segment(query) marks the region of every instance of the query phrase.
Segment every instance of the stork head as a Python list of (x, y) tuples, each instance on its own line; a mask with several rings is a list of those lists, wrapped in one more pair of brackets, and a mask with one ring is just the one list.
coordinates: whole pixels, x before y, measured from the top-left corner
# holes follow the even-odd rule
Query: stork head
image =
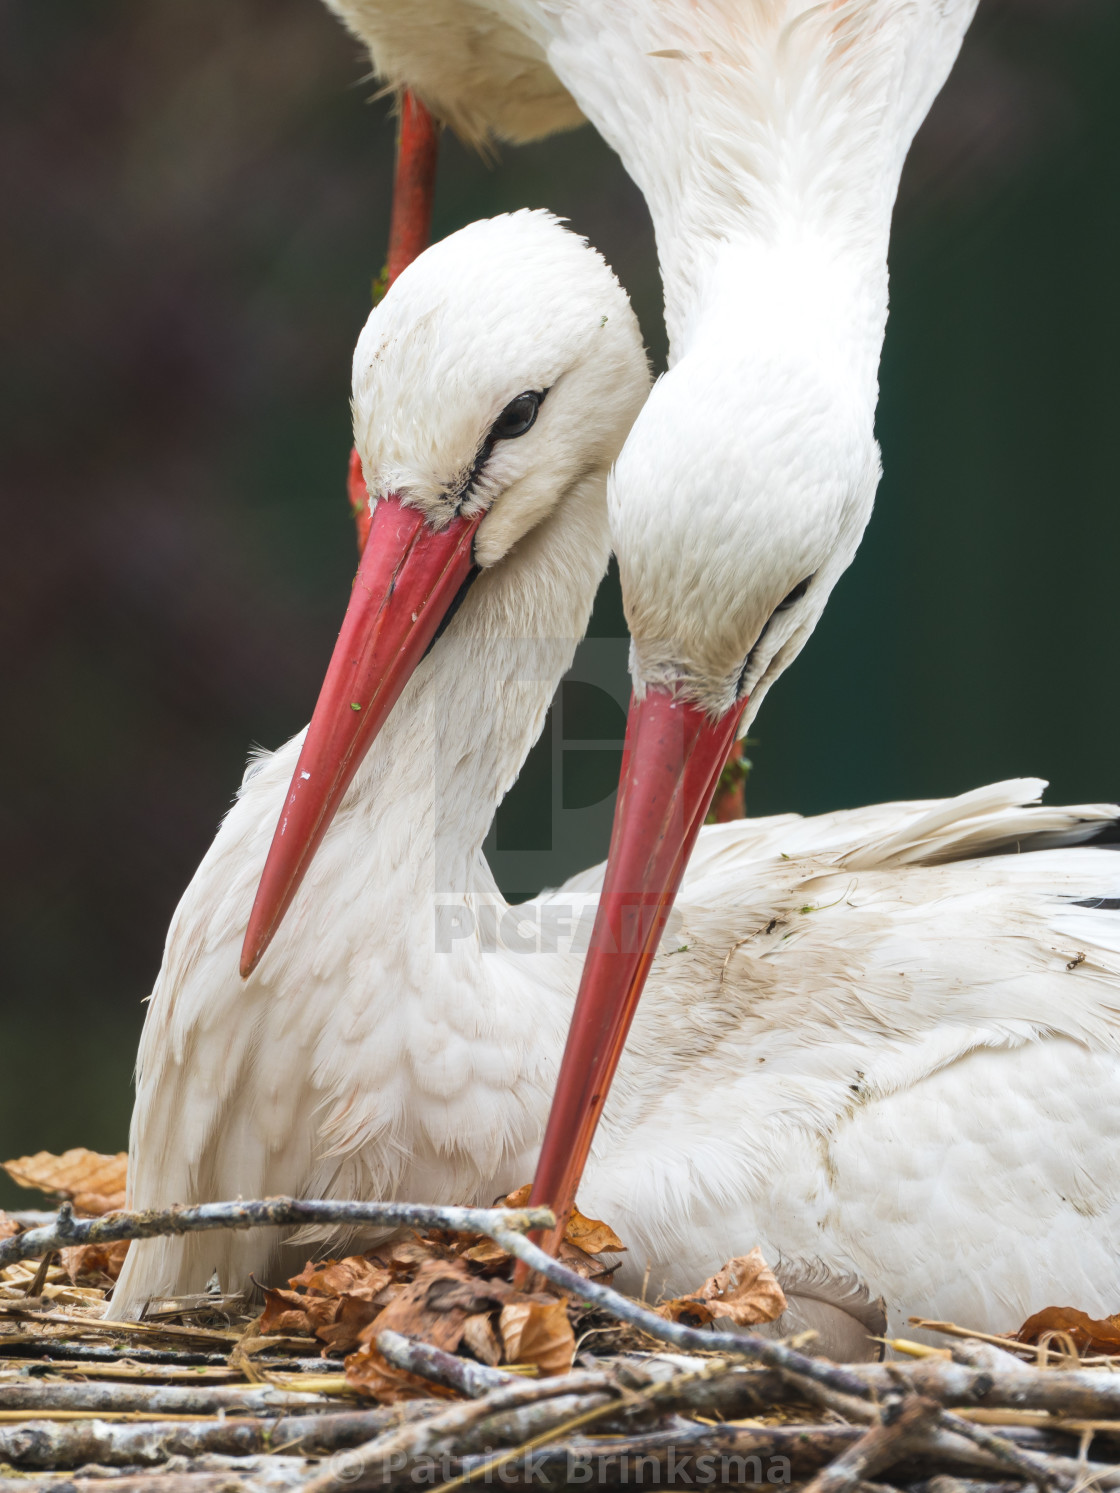
[(752, 717), (766, 691), (798, 653), (815, 627), (833, 587), (855, 554), (870, 513), (880, 468), (871, 412), (842, 388), (834, 390), (813, 368), (707, 361), (702, 347), (693, 350), (658, 383), (637, 420), (611, 477), (609, 507), (632, 641), (631, 663), (637, 697), (659, 689), (700, 708), (714, 721), (734, 712)]
[(271, 845), (243, 946), (241, 972), (247, 977), (263, 955), (355, 773), (413, 671), (478, 575), (498, 569), (590, 473), (604, 479), (649, 388), (649, 375), (638, 327), (624, 292), (601, 257), (547, 213), (525, 211), (471, 225), (425, 251), (400, 275), (361, 331), (352, 367), (354, 432), (373, 512), (370, 531), (341, 630)]
[(475, 223), (430, 247), (405, 270), (367, 321), (356, 346), (353, 365), (353, 429), (372, 505), (393, 497), (439, 532), (454, 519), (477, 524), (472, 545), (474, 562), (483, 569), (493, 566), (551, 511), (578, 477), (612, 463), (650, 385), (637, 324), (621, 286), (600, 256), (547, 212), (522, 211)]

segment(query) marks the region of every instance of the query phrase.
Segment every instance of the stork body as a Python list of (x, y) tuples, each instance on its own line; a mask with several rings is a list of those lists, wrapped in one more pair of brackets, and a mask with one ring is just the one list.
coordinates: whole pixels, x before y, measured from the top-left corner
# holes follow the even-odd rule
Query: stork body
[[(236, 961), (262, 863), (306, 776), (303, 738), (256, 762), (176, 914), (144, 1027), (130, 1162), (131, 1203), (143, 1207), (273, 1193), (485, 1202), (526, 1178), (539, 1148), (603, 874), (601, 866), (520, 908), (505, 907), (481, 850), (496, 807), (519, 771), (585, 626), (608, 555), (605, 474), (648, 385), (626, 299), (599, 260), (541, 214), (522, 214), (464, 230), (415, 261), (372, 316), (355, 355), (355, 435), (375, 505), (370, 547), (393, 535), (394, 513), (421, 514), (437, 540), (469, 522), (479, 575), (379, 726), (262, 960), (242, 983)], [(1060, 1293), (1092, 1312), (1109, 1309), (1117, 1276), (1120, 1174), (1112, 1139), (1120, 1122), (1120, 857), (1079, 845), (1118, 810), (1026, 808), (1039, 783), (1002, 784), (955, 800), (723, 825), (703, 831), (652, 972), (580, 1195), (583, 1208), (610, 1219), (630, 1246), (623, 1282), (638, 1285), (648, 1262), (654, 1291), (689, 1289), (726, 1258), (760, 1243), (791, 1294), (790, 1326), (810, 1321), (834, 1353), (851, 1354), (883, 1297), (893, 1327), (918, 1310), (1000, 1330)], [(134, 1314), (151, 1296), (201, 1290), (215, 1269), (228, 1290), (352, 1242), (322, 1230), (285, 1241), (278, 1231), (197, 1235), (134, 1244), (113, 1301), (117, 1315)], [(396, 567), (382, 609), (414, 607), (405, 560)], [(511, 421), (528, 390), (545, 390), (524, 431)], [(373, 574), (364, 559), (351, 609)]]
[[(1120, 896), (1120, 856), (1104, 847), (1045, 848), (1084, 836), (1112, 810), (1023, 808), (1043, 785), (1021, 780), (942, 802), (886, 805), (803, 820), (791, 815), (703, 829), (628, 1042), (581, 1189), (580, 1207), (611, 1222), (629, 1246), (620, 1285), (638, 1290), (649, 1262), (652, 1294), (688, 1292), (725, 1260), (759, 1243), (792, 1299), (788, 1330), (811, 1323), (838, 1357), (858, 1351), (853, 1322), (882, 1330), (869, 1305), (882, 1296), (894, 1332), (914, 1313), (1004, 1332), (1059, 1297), (1098, 1315), (1114, 1307), (1120, 1268), (1120, 1017), (1120, 913), (1084, 904)], [(135, 1207), (276, 1194), (488, 1203), (532, 1174), (563, 1049), (602, 867), (533, 902), (506, 910), (480, 848), (493, 810), (540, 726), (565, 655), (544, 659), (533, 646), (488, 673), (463, 619), (416, 677), (371, 753), (260, 973), (242, 988), (235, 962), (259, 870), (297, 757), (298, 739), (255, 766), (177, 913), (144, 1034), (131, 1163)], [(132, 1246), (113, 1311), (131, 1317), (150, 1296), (201, 1291), (214, 1271), (234, 1291), (355, 1243), (322, 1230), (281, 1251), (278, 1231), (180, 1236)], [(471, 823), (438, 824), (440, 807), (471, 802)], [(585, 607), (599, 567), (588, 567)]]

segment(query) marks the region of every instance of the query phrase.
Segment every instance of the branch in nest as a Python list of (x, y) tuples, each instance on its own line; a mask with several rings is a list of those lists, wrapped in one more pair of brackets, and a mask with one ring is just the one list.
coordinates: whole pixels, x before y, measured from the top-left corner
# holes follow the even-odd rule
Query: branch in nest
[(51, 1223), (0, 1241), (0, 1268), (67, 1246), (157, 1237), (211, 1229), (245, 1229), (263, 1226), (300, 1226), (325, 1223), (384, 1228), (444, 1229), (456, 1232), (495, 1234), (550, 1227), (556, 1222), (549, 1209), (482, 1209), (451, 1206), (311, 1200), (282, 1197), (262, 1200), (211, 1203), (196, 1206), (113, 1213), (98, 1218), (76, 1219), (71, 1204), (64, 1203)]

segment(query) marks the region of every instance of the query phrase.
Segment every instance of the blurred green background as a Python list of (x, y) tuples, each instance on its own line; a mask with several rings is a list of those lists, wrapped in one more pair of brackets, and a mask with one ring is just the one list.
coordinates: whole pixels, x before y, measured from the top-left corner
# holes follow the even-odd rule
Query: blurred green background
[[(385, 253), (394, 128), (355, 44), (314, 0), (196, 0), (188, 7), (134, 0), (56, 0), (51, 6), (0, 5), (0, 357), (3, 485), (3, 984), (0, 1152), (125, 1145), (135, 1042), (171, 912), (237, 786), (249, 743), (277, 744), (306, 720), (347, 595), (356, 552), (344, 497), (350, 353)], [(1114, 750), (1120, 711), (1108, 668), (1120, 604), (1113, 588), (1118, 542), (1120, 123), (1115, 80), (1120, 10), (1112, 0), (985, 0), (954, 75), (915, 144), (899, 201), (879, 425), (886, 472), (866, 541), (802, 658), (775, 690), (755, 726), (750, 812), (815, 811), (887, 798), (948, 794), (1013, 773), (1048, 775), (1055, 799), (1120, 797)], [(441, 159), (435, 234), (516, 205), (550, 206), (593, 240), (629, 287), (656, 362), (664, 358), (656, 261), (642, 198), (588, 127), (486, 164), (447, 140)], [(550, 788), (539, 758), (506, 814), (512, 841)], [(617, 636), (621, 611), (612, 581), (600, 596), (595, 631)], [(585, 864), (605, 853), (609, 802), (586, 837)]]

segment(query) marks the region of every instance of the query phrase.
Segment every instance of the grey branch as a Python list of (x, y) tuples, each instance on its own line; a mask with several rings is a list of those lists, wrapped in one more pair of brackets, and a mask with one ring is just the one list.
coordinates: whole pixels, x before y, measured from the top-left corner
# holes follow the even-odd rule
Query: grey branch
[(269, 1385), (159, 1385), (105, 1382), (23, 1382), (0, 1384), (0, 1412), (25, 1411), (29, 1420), (46, 1412), (87, 1412), (91, 1415), (141, 1413), (155, 1417), (162, 1415), (277, 1415), (287, 1412), (313, 1413), (355, 1408), (354, 1396), (328, 1397), (321, 1394), (280, 1389)]
[(324, 1223), (385, 1228), (445, 1229), (456, 1232), (481, 1233), (494, 1238), (499, 1231), (514, 1238), (531, 1229), (550, 1227), (556, 1221), (549, 1209), (489, 1209), (414, 1204), (295, 1199), (279, 1197), (265, 1200), (226, 1202), (130, 1212), (124, 1211), (92, 1219), (76, 1219), (70, 1204), (65, 1202), (49, 1224), (0, 1241), (0, 1269), (23, 1259), (40, 1257), (50, 1251), (76, 1245), (140, 1239), (213, 1229), (245, 1229), (264, 1226), (299, 1226)]
[(412, 1465), (421, 1457), (438, 1457), (454, 1447), (456, 1451), (463, 1447), (465, 1434), (485, 1424), (487, 1441), (495, 1440), (494, 1417), (548, 1399), (552, 1425), (566, 1419), (573, 1413), (573, 1403), (581, 1404), (589, 1387), (595, 1394), (594, 1404), (603, 1403), (609, 1396), (602, 1391), (603, 1375), (597, 1370), (538, 1381), (525, 1381), (501, 1386), (478, 1399), (455, 1404), (416, 1424), (395, 1428), (360, 1447), (348, 1457), (342, 1475), (336, 1468), (308, 1482), (305, 1493), (336, 1493), (340, 1485), (359, 1489), (372, 1480), (377, 1487), (386, 1481), (386, 1471)]
[(390, 1329), (378, 1333), (377, 1348), (388, 1362), (399, 1368), (455, 1390), (472, 1400), (504, 1385), (520, 1382), (519, 1376), (447, 1352), (421, 1340), (408, 1337)]
[(227, 1418), (208, 1421), (154, 1421), (135, 1423), (98, 1420), (64, 1421), (29, 1420), (13, 1425), (0, 1425), (0, 1460), (20, 1469), (72, 1468), (94, 1463), (110, 1466), (155, 1466), (176, 1455), (192, 1458), (215, 1452), (240, 1456), (278, 1449), (308, 1455), (329, 1454), (363, 1444), (388, 1426), (397, 1425), (403, 1417), (429, 1415), (431, 1402), (417, 1401), (406, 1406), (269, 1418)]
[(793, 1372), (843, 1394), (865, 1399), (870, 1393), (868, 1386), (848, 1369), (814, 1359), (778, 1342), (747, 1333), (709, 1331), (671, 1322), (604, 1285), (585, 1279), (561, 1264), (523, 1235), (499, 1229), (492, 1236), (501, 1247), (568, 1293), (603, 1310), (656, 1339), (662, 1340), (685, 1352), (719, 1354), (754, 1359), (776, 1369)]

